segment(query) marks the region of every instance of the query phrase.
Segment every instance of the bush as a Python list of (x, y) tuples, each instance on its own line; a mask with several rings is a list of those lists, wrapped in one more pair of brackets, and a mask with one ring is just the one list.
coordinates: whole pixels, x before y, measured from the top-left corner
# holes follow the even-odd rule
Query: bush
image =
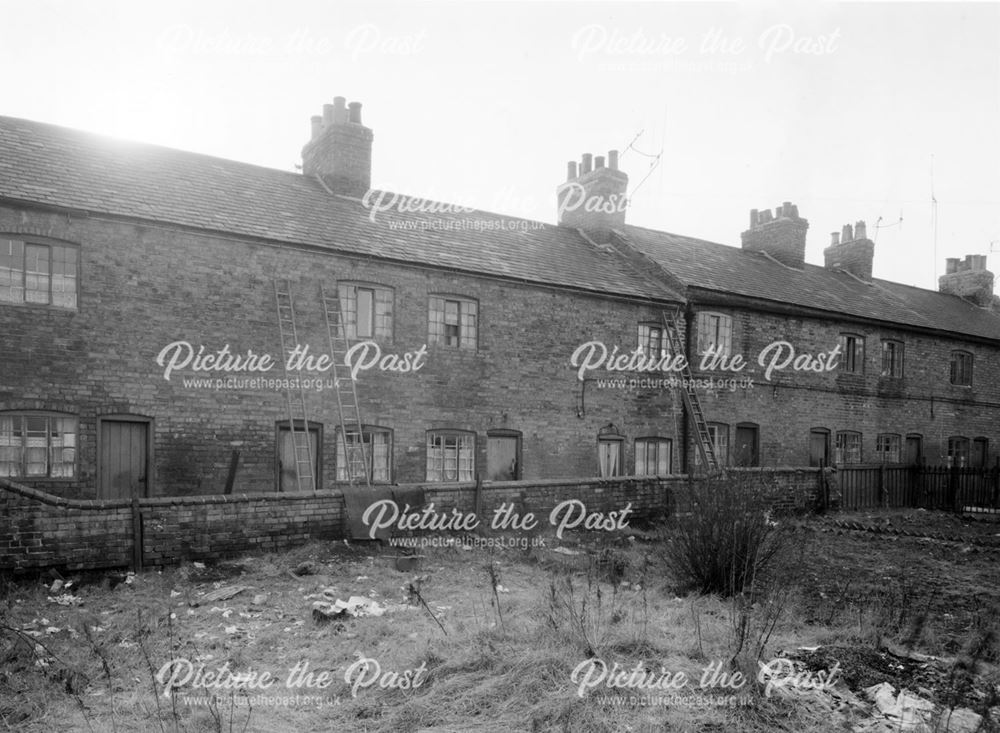
[[(729, 597), (749, 591), (781, 547), (776, 523), (771, 520), (766, 486), (760, 474), (739, 472), (690, 481), (686, 493), (688, 513), (680, 512), (666, 543), (666, 563), (684, 590)], [(686, 504), (681, 496), (681, 507)]]

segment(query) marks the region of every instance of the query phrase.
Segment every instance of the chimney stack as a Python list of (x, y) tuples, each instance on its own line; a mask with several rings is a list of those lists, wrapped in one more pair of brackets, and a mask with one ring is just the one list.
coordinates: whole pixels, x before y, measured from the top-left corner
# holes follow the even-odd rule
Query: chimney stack
[(804, 264), (806, 234), (808, 227), (808, 221), (799, 217), (797, 206), (785, 201), (772, 212), (768, 209), (761, 210), (753, 209), (750, 213), (750, 228), (741, 235), (743, 250), (763, 252), (789, 267), (802, 268)]
[(628, 176), (618, 169), (618, 151), (611, 150), (606, 157), (583, 153), (579, 167), (574, 161), (567, 165), (567, 181), (557, 188), (558, 220), (560, 225), (582, 229), (594, 242), (603, 243), (610, 241), (612, 229), (623, 227), (628, 202), (626, 195)]
[(304, 175), (321, 177), (326, 185), (335, 193), (360, 198), (369, 190), (371, 183), (371, 160), (373, 132), (361, 124), (361, 103), (353, 102), (347, 106), (345, 97), (335, 97), (332, 104), (323, 104), (322, 116), (311, 117), (311, 138), (302, 151)]
[(939, 277), (939, 292), (960, 296), (978, 306), (986, 308), (992, 306), (994, 299), (994, 274), (986, 269), (986, 255), (967, 255), (964, 261), (959, 258), (946, 258), (946, 274)]
[(838, 239), (838, 232), (833, 232), (831, 236), (831, 244), (824, 251), (825, 266), (829, 269), (839, 269), (850, 273), (862, 280), (871, 281), (872, 277), (874, 250), (874, 243), (866, 237), (866, 225), (864, 221), (857, 221), (853, 227), (849, 224), (844, 225)]

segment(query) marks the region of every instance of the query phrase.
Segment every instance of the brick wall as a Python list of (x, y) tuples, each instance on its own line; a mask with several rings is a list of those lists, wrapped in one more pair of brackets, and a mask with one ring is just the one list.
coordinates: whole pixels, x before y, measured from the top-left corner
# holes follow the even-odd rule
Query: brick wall
[[(842, 321), (797, 317), (706, 305), (695, 308), (733, 316), (733, 351), (745, 356), (749, 366), (732, 376), (754, 378), (753, 389), (716, 389), (701, 392), (706, 420), (729, 425), (730, 441), (739, 422), (759, 425), (760, 463), (764, 466), (808, 466), (810, 429), (821, 428), (830, 431), (831, 459), (836, 432), (850, 430), (862, 432), (862, 462), (877, 463), (876, 444), (878, 434), (921, 435), (924, 459), (933, 465), (946, 463), (949, 436), (986, 437), (989, 441), (988, 465), (992, 465), (1000, 453), (1000, 363), (1000, 349), (959, 338), (937, 337), (886, 327)], [(847, 374), (839, 370), (820, 373), (787, 369), (773, 372), (770, 381), (764, 379), (764, 368), (757, 363), (758, 354), (773, 341), (784, 340), (792, 344), (798, 354), (828, 352), (837, 346), (840, 333), (852, 333), (866, 340), (864, 374)], [(881, 377), (881, 343), (886, 338), (904, 343), (904, 375), (901, 379)], [(969, 351), (974, 357), (973, 387), (950, 385), (950, 359), (952, 350)], [(695, 372), (701, 376), (725, 376), (719, 372)]]
[[(343, 494), (336, 491), (150, 498), (138, 500), (141, 519), (144, 566), (167, 565), (186, 560), (212, 560), (249, 552), (281, 550), (311, 540), (337, 540), (345, 537)], [(0, 570), (25, 571), (51, 566), (71, 570), (129, 566), (133, 549), (132, 504), (121, 501), (68, 500), (0, 478), (0, 539)], [(630, 521), (675, 513), (685, 493), (686, 477), (676, 477), (499, 482), (483, 485), (479, 517), (486, 528), (495, 510), (505, 503), (513, 505), (518, 516), (531, 511), (539, 521), (538, 532), (551, 537), (557, 527), (549, 521), (554, 507), (570, 498), (582, 502), (587, 512), (619, 512), (631, 503)], [(817, 470), (794, 469), (786, 471), (751, 472), (750, 480), (761, 479), (774, 495), (777, 508), (805, 511), (815, 507), (818, 478)], [(477, 490), (471, 484), (423, 484), (425, 504), (433, 502), (437, 512), (474, 512)]]
[[(624, 436), (673, 436), (681, 401), (671, 391), (647, 394), (582, 385), (568, 359), (578, 345), (592, 339), (634, 350), (638, 322), (659, 320), (659, 309), (650, 304), (429, 269), (192, 233), (160, 226), (0, 208), (0, 233), (28, 232), (80, 245), (80, 297), (78, 310), (3, 304), (0, 309), (4, 348), (0, 356), (0, 410), (47, 410), (79, 417), (77, 475), (72, 479), (18, 480), (67, 498), (96, 499), (98, 420), (109, 415), (143, 416), (151, 419), (153, 462), (150, 477), (152, 496), (211, 494), (223, 491), (232, 450), (242, 453), (233, 493), (256, 493), (276, 489), (276, 423), (288, 418), (284, 392), (258, 388), (224, 389), (185, 387), (183, 377), (200, 376), (187, 369), (166, 380), (154, 360), (166, 345), (182, 340), (213, 353), (228, 344), (232, 352), (280, 353), (272, 283), (275, 276), (291, 279), (299, 320), (299, 340), (317, 354), (329, 351), (318, 300), (319, 283), (335, 293), (337, 280), (361, 281), (394, 288), (394, 338), (380, 347), (387, 353), (414, 353), (427, 342), (428, 294), (447, 293), (479, 300), (479, 344), (475, 352), (429, 345), (425, 366), (418, 373), (362, 372), (358, 388), (363, 422), (393, 431), (393, 482), (425, 481), (427, 430), (449, 428), (475, 432), (477, 470), (485, 472), (487, 431), (501, 429), (518, 431), (522, 439), (521, 479), (532, 480), (597, 474), (597, 434), (610, 423)], [(323, 425), (322, 471), (327, 489), (334, 480), (336, 408), (332, 392), (307, 393), (309, 418)], [(632, 462), (632, 441), (626, 441), (625, 466)], [(282, 377), (280, 365), (264, 376)]]

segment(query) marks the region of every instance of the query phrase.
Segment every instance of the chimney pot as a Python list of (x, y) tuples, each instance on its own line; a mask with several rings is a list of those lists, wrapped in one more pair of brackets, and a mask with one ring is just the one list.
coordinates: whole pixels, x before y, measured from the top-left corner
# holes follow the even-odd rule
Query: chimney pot
[(851, 224), (845, 224), (842, 229), (841, 240), (844, 243), (854, 241), (854, 236)]
[(856, 222), (854, 230), (855, 239), (860, 240), (867, 239), (866, 228), (866, 224), (862, 219)]
[(782, 207), (782, 216), (785, 218), (792, 218), (792, 206), (791, 202), (783, 202)]
[(840, 239), (840, 233), (835, 231), (831, 233), (831, 246), (837, 246), (840, 242), (839, 237)]
[(751, 209), (750, 214), (750, 228), (752, 229), (759, 225), (759, 211), (756, 209)]
[(569, 161), (567, 165), (567, 182), (574, 180), (577, 176), (577, 163), (574, 161)]
[(612, 170), (618, 171), (619, 166), (619, 154), (617, 150), (610, 150), (608, 153), (608, 167)]
[(324, 127), (334, 124), (334, 105), (330, 104), (324, 104), (323, 109), (322, 120)]
[(592, 169), (592, 154), (584, 153), (582, 156), (581, 175), (584, 175), (590, 173)]
[(311, 140), (316, 140), (322, 132), (323, 122), (321, 116), (317, 115), (311, 117)]
[(605, 156), (595, 156), (595, 169), (601, 169), (605, 167)]
[(946, 258), (946, 274), (951, 274), (957, 272), (960, 258)]
[(348, 105), (349, 109), (349, 122), (357, 124), (361, 124), (361, 112), (362, 104), (359, 102), (352, 102)]

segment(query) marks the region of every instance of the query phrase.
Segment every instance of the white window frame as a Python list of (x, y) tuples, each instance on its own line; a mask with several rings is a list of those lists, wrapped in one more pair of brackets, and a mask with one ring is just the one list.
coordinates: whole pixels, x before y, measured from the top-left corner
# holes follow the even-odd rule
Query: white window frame
[[(447, 429), (427, 430), (426, 451), (426, 481), (431, 482), (467, 482), (475, 480), (477, 442), (475, 433), (470, 431)], [(454, 451), (453, 458), (449, 456), (449, 451)]]
[[(365, 340), (369, 339), (388, 342), (393, 340), (394, 292), (392, 288), (363, 282), (340, 282), (337, 287), (345, 336), (350, 340)], [(361, 323), (362, 298), (370, 299), (368, 310), (368, 324)]]
[(699, 355), (704, 355), (710, 348), (721, 346), (721, 351), (717, 351), (716, 355), (722, 355), (729, 356), (732, 352), (733, 328), (733, 320), (731, 316), (717, 312), (703, 311), (697, 314), (697, 350)]
[[(360, 433), (367, 462), (367, 469), (372, 483), (390, 483), (392, 479), (393, 433), (391, 429), (379, 426), (363, 425)], [(338, 426), (335, 432), (336, 482), (347, 482), (353, 480), (364, 480), (364, 475), (349, 476), (348, 467), (353, 464), (348, 461), (344, 449), (345, 441), (341, 439), (342, 430)], [(348, 427), (346, 439), (348, 451), (360, 450), (360, 446), (357, 442), (358, 431)]]
[[(79, 421), (76, 416), (64, 413), (40, 411), (6, 411), (0, 414), (0, 477), (22, 479), (59, 480), (76, 478), (79, 441)], [(44, 427), (39, 431), (38, 421), (43, 421)]]
[[(634, 475), (639, 476), (647, 476), (668, 475), (672, 473), (673, 450), (673, 440), (658, 436), (635, 438)], [(654, 470), (649, 470), (652, 465)], [(652, 450), (652, 461), (650, 454)]]
[(428, 343), (455, 349), (476, 351), (478, 347), (479, 315), (479, 304), (476, 300), (459, 296), (433, 294), (429, 296), (428, 313)]
[[(75, 310), (78, 306), (79, 294), (79, 247), (69, 244), (48, 242), (12, 235), (0, 236), (0, 303), (48, 306)], [(40, 255), (45, 252), (45, 270), (39, 269)], [(32, 271), (29, 266), (32, 252), (35, 256), (36, 266)]]

